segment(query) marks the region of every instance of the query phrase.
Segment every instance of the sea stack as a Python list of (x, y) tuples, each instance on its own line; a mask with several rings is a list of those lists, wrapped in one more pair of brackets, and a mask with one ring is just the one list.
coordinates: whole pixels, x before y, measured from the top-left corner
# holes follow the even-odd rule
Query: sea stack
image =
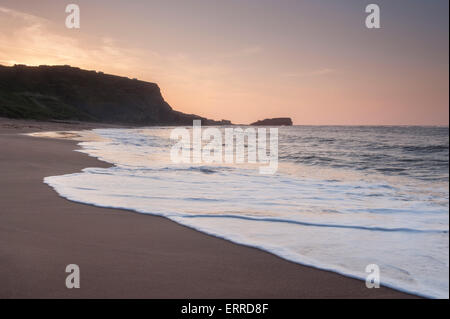
[(293, 124), (292, 119), (287, 117), (283, 118), (275, 118), (260, 120), (249, 125), (256, 126), (292, 126)]

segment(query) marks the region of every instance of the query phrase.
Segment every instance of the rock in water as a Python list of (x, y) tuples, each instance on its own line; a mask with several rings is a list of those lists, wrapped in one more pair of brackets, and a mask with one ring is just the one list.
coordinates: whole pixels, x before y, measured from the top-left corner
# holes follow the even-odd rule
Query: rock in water
[(274, 118), (270, 119), (266, 119), (255, 122), (249, 125), (256, 126), (292, 126), (293, 124), (292, 119), (290, 118)]

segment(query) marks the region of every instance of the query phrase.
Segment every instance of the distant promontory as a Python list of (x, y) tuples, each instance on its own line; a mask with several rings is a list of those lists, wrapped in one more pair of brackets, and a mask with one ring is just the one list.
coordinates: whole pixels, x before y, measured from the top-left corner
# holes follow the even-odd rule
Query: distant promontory
[(22, 65), (17, 65), (10, 67), (0, 66), (0, 117), (43, 120), (60, 120), (83, 121), (139, 125), (192, 125), (193, 119), (201, 119), (203, 125), (228, 125), (232, 123), (226, 120), (218, 121), (210, 120), (194, 114), (187, 114), (173, 110), (171, 106), (164, 100), (157, 84), (124, 77), (105, 74), (101, 72), (91, 71), (69, 66), (45, 66), (33, 67)]
[(287, 117), (283, 117), (285, 118), (276, 118), (266, 119), (255, 122), (249, 125), (256, 126), (292, 126), (293, 124), (292, 119)]

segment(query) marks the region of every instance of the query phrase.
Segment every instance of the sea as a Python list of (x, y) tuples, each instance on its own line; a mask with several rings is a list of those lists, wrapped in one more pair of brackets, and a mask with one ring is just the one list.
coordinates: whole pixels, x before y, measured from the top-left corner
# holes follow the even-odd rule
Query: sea
[(174, 127), (112, 128), (80, 132), (82, 139), (79, 151), (112, 164), (109, 168), (88, 167), (77, 173), (45, 177), (44, 182), (53, 187), (59, 195), (70, 200), (102, 207), (121, 208), (144, 214), (164, 216), (178, 223), (208, 234), (247, 246), (255, 247), (296, 263), (327, 270), (366, 281), (376, 264), (381, 285), (426, 297), (449, 298), (449, 127), (399, 126), (291, 126), (278, 128), (278, 168), (275, 174), (261, 174), (257, 164), (216, 162), (210, 163), (174, 163), (169, 154), (176, 141), (170, 138)]

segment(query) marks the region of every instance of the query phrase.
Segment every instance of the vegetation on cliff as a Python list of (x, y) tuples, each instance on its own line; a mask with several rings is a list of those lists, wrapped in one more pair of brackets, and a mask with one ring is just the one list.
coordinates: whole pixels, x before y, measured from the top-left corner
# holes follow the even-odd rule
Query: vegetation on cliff
[(21, 65), (16, 65), (11, 67), (0, 66), (0, 116), (12, 118), (46, 120), (68, 120), (131, 124), (136, 125), (192, 125), (192, 119), (201, 119), (203, 125), (213, 125), (230, 124), (230, 121), (213, 121), (196, 115), (186, 114), (173, 110), (169, 104), (164, 100), (157, 84), (124, 77), (105, 74), (101, 72), (83, 70), (78, 68), (67, 66), (46, 66), (32, 67)]

